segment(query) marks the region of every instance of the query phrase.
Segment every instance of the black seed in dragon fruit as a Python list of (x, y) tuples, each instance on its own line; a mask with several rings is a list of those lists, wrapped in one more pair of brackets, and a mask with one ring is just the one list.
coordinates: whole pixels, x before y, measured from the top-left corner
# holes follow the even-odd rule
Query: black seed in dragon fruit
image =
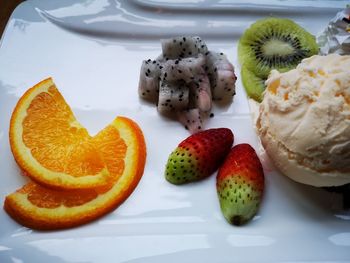
[(208, 50), (206, 45), (203, 40), (199, 37), (198, 36), (194, 37), (190, 37), (182, 36), (181, 37), (177, 37), (168, 39), (165, 39), (161, 40), (162, 44), (162, 48), (163, 56), (166, 60), (169, 59), (173, 59), (191, 57), (196, 56), (199, 54), (205, 54)]
[[(163, 66), (161, 78), (169, 82), (175, 82), (180, 80), (189, 83), (196, 81), (196, 76), (199, 74), (203, 74), (204, 72), (203, 68), (205, 67), (206, 59), (204, 55), (198, 54), (196, 57), (172, 59), (163, 62)], [(166, 77), (164, 76), (166, 73)]]
[(192, 134), (197, 132), (203, 129), (203, 125), (204, 125), (202, 117), (203, 113), (202, 114), (198, 108), (193, 108), (195, 109), (191, 109), (177, 112), (177, 117), (180, 123), (182, 123), (186, 129), (190, 131)]
[(159, 61), (150, 59), (142, 62), (141, 71), (140, 70), (139, 89), (138, 87), (139, 96), (144, 99), (154, 102), (158, 102), (159, 90), (159, 83), (162, 67), (163, 67)]
[(201, 111), (203, 112), (207, 112), (211, 110), (212, 106), (212, 97), (209, 79), (207, 75), (203, 73), (198, 75), (197, 74), (195, 82), (190, 83), (190, 108), (197, 108)]
[(180, 111), (188, 108), (189, 100), (189, 89), (184, 82), (180, 81), (176, 83), (172, 82), (170, 83), (163, 80), (160, 85), (159, 92), (158, 107), (158, 112), (162, 114), (167, 114), (172, 111)]
[(207, 60), (207, 65), (206, 69), (210, 80), (211, 87), (213, 99), (216, 100), (223, 101), (231, 99), (235, 94), (235, 83), (237, 78), (234, 72), (234, 68), (232, 64), (228, 60), (226, 56), (222, 53), (218, 53), (209, 51), (206, 56)]
[(193, 40), (195, 45), (197, 48), (199, 53), (203, 54), (205, 55), (208, 51), (207, 45), (205, 43), (199, 36), (192, 37)]
[(140, 77), (139, 88), (139, 93), (140, 97), (155, 102), (159, 113), (166, 115), (170, 115), (175, 114), (180, 122), (192, 133), (196, 132), (203, 129), (205, 121), (209, 118), (212, 107), (212, 100), (217, 100), (228, 101), (227, 98), (231, 99), (235, 92), (235, 85), (236, 77), (234, 73), (234, 69), (232, 65), (223, 54), (209, 51), (203, 40), (199, 37), (192, 37), (182, 36), (169, 39), (162, 40), (162, 53), (154, 60), (143, 61)]

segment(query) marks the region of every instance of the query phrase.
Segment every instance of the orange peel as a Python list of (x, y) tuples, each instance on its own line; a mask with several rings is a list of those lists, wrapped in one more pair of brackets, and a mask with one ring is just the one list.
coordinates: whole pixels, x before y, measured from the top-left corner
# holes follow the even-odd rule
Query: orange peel
[(101, 157), (99, 151), (85, 128), (77, 121), (68, 105), (56, 87), (51, 78), (47, 78), (25, 92), (18, 102), (13, 112), (10, 123), (9, 136), (11, 149), (17, 163), (24, 172), (33, 180), (43, 185), (55, 188), (64, 189), (90, 188), (108, 185), (112, 179), (104, 161)]
[[(93, 138), (94, 143), (100, 148), (102, 157), (105, 161), (108, 169), (113, 176), (114, 181), (110, 186), (91, 189), (62, 190), (50, 189), (33, 182), (28, 183), (23, 187), (5, 198), (4, 208), (11, 217), (21, 224), (34, 229), (47, 230), (67, 228), (77, 226), (91, 221), (113, 210), (125, 200), (130, 195), (137, 185), (143, 174), (146, 158), (146, 146), (142, 132), (138, 125), (133, 121), (124, 117), (117, 117), (114, 121)], [(119, 157), (117, 158), (110, 158), (111, 154)]]

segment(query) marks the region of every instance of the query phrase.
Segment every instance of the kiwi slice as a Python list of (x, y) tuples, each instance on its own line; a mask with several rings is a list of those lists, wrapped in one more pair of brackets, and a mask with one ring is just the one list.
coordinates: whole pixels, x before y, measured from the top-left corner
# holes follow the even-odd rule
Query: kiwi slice
[(289, 19), (274, 18), (272, 17), (256, 21), (249, 29), (248, 28), (240, 39), (238, 46), (238, 56), (241, 64), (246, 64), (247, 68), (253, 71), (256, 75), (266, 78), (272, 69), (276, 69), (282, 72), (284, 72), (294, 68), (299, 64), (302, 59), (306, 58), (318, 53), (318, 47), (315, 40), (315, 37), (306, 31), (301, 27)]
[[(301, 27), (289, 19), (275, 18), (272, 17), (259, 20), (250, 26), (244, 33), (240, 39), (238, 45), (238, 57), (240, 62), (246, 69), (242, 69), (242, 73), (245, 75), (243, 83), (250, 97), (252, 93), (255, 96), (262, 91), (259, 78), (265, 80), (272, 69), (276, 69), (280, 72), (285, 72), (296, 67), (300, 63), (302, 59), (306, 58), (318, 53), (318, 47), (315, 40), (315, 37), (306, 31)], [(253, 83), (259, 83), (254, 89)], [(248, 80), (249, 77), (253, 79)]]
[(257, 76), (244, 65), (242, 65), (241, 73), (241, 77), (243, 85), (249, 97), (253, 99), (258, 102), (262, 102), (262, 94), (265, 89), (265, 78), (262, 78)]

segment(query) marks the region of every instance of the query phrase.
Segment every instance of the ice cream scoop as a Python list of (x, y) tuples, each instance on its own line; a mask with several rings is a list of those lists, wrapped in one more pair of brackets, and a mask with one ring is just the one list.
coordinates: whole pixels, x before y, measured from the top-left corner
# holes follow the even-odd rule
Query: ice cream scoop
[(294, 69), (285, 73), (280, 73), (276, 70), (272, 70), (266, 82), (267, 87), (259, 110), (259, 114), (256, 125), (263, 145), (276, 167), (287, 176), (298, 182), (320, 187), (325, 186), (339, 186), (350, 182), (350, 56), (341, 56), (337, 54), (333, 54), (325, 56), (315, 56), (305, 59)]

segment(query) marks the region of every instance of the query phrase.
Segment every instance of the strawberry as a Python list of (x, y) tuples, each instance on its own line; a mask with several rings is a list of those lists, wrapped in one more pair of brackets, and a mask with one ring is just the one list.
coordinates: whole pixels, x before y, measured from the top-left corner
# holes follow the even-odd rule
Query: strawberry
[(264, 175), (261, 163), (254, 149), (248, 144), (239, 144), (232, 148), (218, 172), (216, 186), (221, 209), (224, 216), (229, 223), (236, 225), (240, 225), (247, 222), (257, 213), (262, 196), (264, 187)]
[(218, 128), (216, 129), (210, 129), (193, 134), (179, 144), (177, 148), (171, 153), (166, 164), (165, 177), (170, 183), (177, 184), (182, 184), (199, 180), (207, 177), (217, 170), (230, 150), (233, 143), (233, 134), (231, 130), (226, 128)]

